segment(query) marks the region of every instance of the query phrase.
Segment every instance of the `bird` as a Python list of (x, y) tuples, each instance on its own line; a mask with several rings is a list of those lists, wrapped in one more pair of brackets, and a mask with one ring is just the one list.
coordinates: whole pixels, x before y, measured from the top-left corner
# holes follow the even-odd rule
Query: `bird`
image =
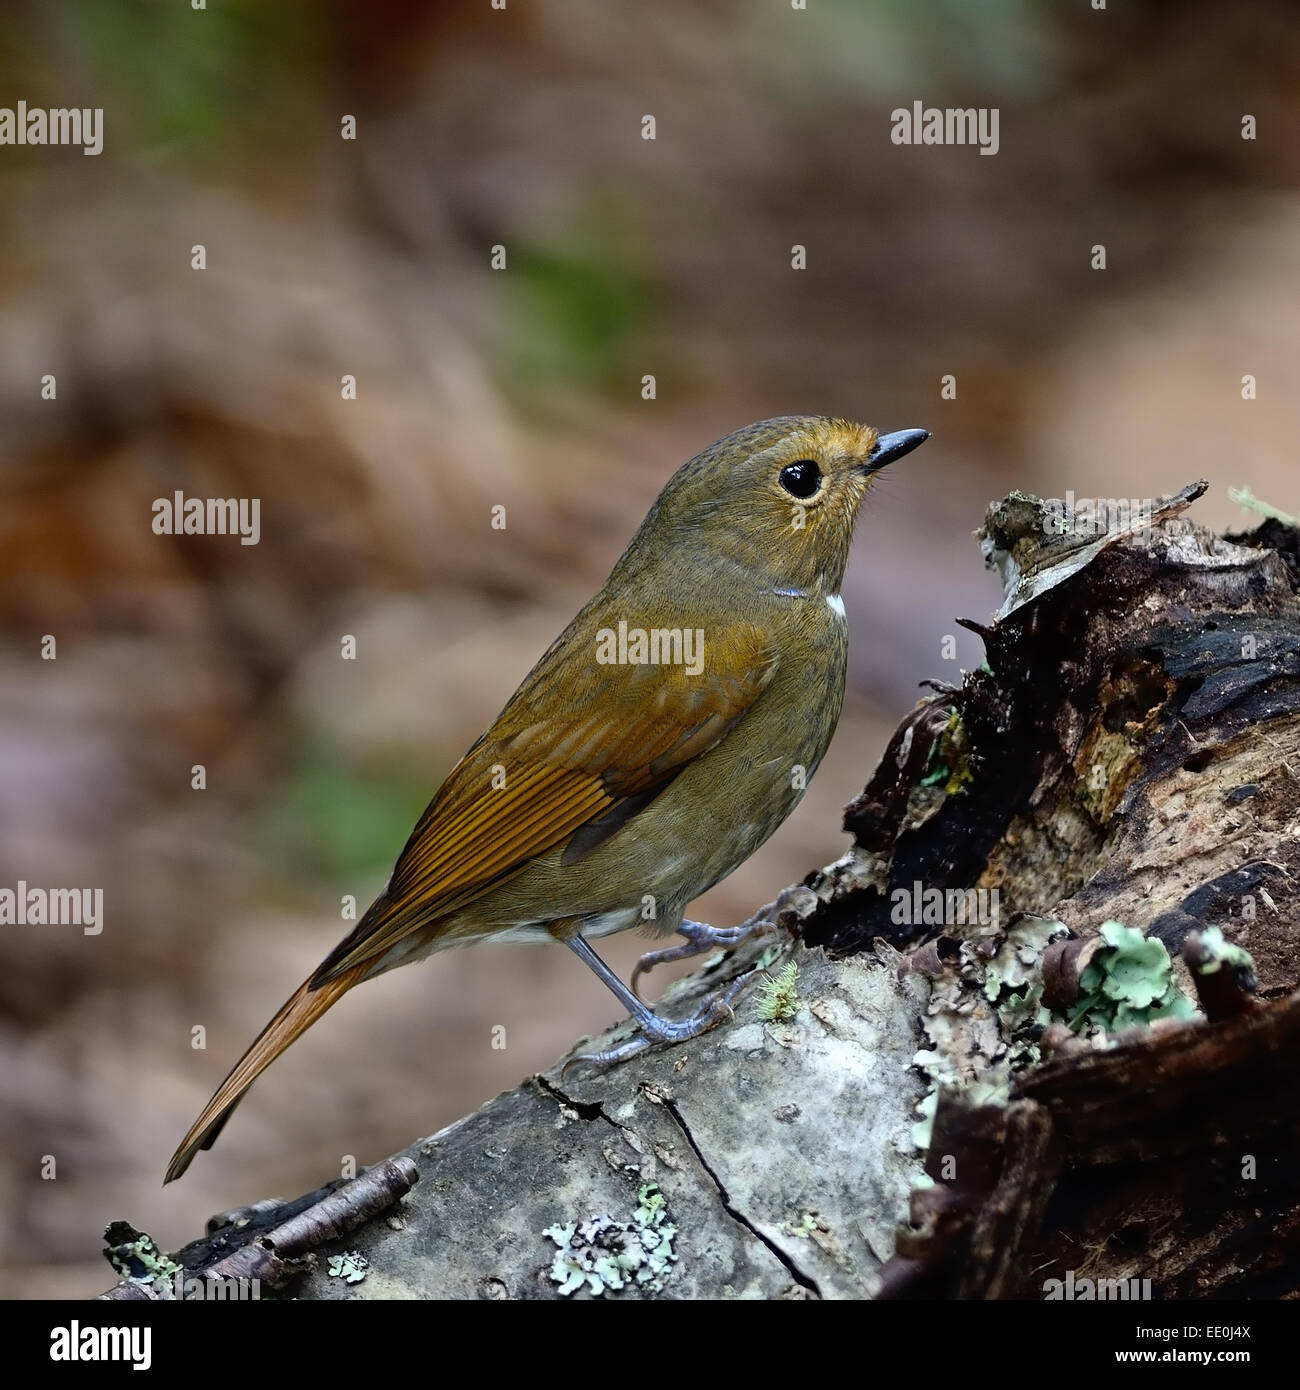
[[(218, 1088), (174, 1153), (164, 1182), (181, 1177), (199, 1150), (210, 1148), (241, 1098), (269, 1064), (355, 984), (447, 948), (486, 941), (560, 941), (591, 967), (630, 1013), (638, 1030), (626, 1043), (584, 1059), (608, 1067), (655, 1044), (678, 1044), (726, 1019), (748, 973), (683, 1020), (665, 1018), (643, 1002), (634, 988), (640, 975), (659, 962), (736, 944), (763, 921), (719, 928), (685, 918), (689, 903), (745, 862), (793, 811), (826, 751), (841, 713), (849, 637), (841, 588), (858, 511), (877, 473), (930, 437), (922, 428), (889, 432), (827, 416), (789, 416), (758, 421), (725, 436), (689, 460), (670, 478), (601, 589), (543, 654), (495, 720), (443, 781), (409, 837), (382, 891), (357, 923), (276, 1013)], [(643, 956), (629, 989), (596, 953), (592, 941), (633, 927), (684, 942)]]

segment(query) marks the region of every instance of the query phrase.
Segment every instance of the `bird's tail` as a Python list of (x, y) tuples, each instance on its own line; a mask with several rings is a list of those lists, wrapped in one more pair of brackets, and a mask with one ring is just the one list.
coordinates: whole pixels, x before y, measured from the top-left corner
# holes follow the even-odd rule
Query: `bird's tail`
[(313, 990), (309, 979), (285, 1003), (267, 1025), (218, 1088), (173, 1155), (164, 1182), (171, 1182), (183, 1174), (198, 1151), (212, 1146), (233, 1110), (260, 1074), (340, 997), (367, 973), (369, 962), (362, 962)]

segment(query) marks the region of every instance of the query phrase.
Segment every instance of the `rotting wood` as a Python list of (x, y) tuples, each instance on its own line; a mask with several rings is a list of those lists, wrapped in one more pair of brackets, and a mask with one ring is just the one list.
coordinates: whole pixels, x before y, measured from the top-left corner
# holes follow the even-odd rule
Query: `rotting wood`
[[(1008, 595), (996, 622), (962, 621), (986, 642), (987, 662), (955, 688), (937, 685), (902, 722), (845, 823), (855, 842), (844, 858), (783, 895), (772, 935), (707, 967), (670, 993), (678, 1008), (776, 946), (800, 964), (796, 1017), (764, 1024), (746, 995), (734, 1020), (684, 1047), (653, 1051), (601, 1077), (550, 1070), (390, 1161), (377, 1188), (332, 1185), (289, 1206), (254, 1212), (178, 1253), (190, 1273), (263, 1259), (271, 1289), (306, 1298), (410, 1297), (648, 1297), (1042, 1297), (1051, 1278), (1151, 1279), (1156, 1297), (1277, 1296), (1300, 1291), (1300, 1047), (1300, 975), (1296, 947), (1300, 887), (1300, 533), (1272, 520), (1250, 536), (1214, 537), (1181, 517), (1203, 484), (1156, 504), (1151, 530), (1053, 536), (1042, 502), (1016, 494), (990, 509), (983, 536), (987, 558), (1002, 570)], [(1109, 920), (1143, 931), (1169, 948), (1174, 982), (1205, 1014), (1194, 1022), (1169, 1018), (1090, 1042), (1068, 1025)], [(997, 891), (997, 922), (900, 922), (917, 889)], [(917, 1106), (938, 1077), (928, 1153), (912, 1145)], [(662, 1203), (672, 1238), (647, 1237), (657, 1263), (643, 1280), (639, 1240)], [(330, 1276), (326, 1254), (361, 1252), (369, 1269), (356, 1283)], [(280, 1263), (265, 1264), (267, 1231), (303, 1227)], [(1223, 951), (1248, 950), (1253, 970)]]

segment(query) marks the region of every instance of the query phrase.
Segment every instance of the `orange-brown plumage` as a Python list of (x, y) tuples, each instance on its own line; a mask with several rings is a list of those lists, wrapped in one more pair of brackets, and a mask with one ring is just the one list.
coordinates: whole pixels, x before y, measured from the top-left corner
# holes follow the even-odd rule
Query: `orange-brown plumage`
[(165, 1180), (169, 1182), (182, 1175), (197, 1151), (211, 1147), (236, 1105), (263, 1070), (353, 985), (365, 972), (356, 970), (348, 974), (339, 976), (321, 988), (313, 988), (310, 981), (305, 981), (267, 1024), (215, 1093), (181, 1142), (169, 1165)]
[[(704, 451), (673, 476), (604, 586), (537, 663), (495, 721), (450, 773), (415, 827), (384, 890), (354, 929), (276, 1015), (217, 1091), (176, 1152), (166, 1178), (179, 1177), (199, 1148), (209, 1147), (239, 1098), (271, 1061), (354, 983), (446, 946), (492, 937), (584, 939), (641, 923), (650, 901), (654, 929), (677, 929), (687, 903), (742, 862), (788, 815), (822, 757), (840, 711), (848, 636), (838, 593), (856, 514), (877, 452), (874, 429), (815, 417), (797, 417), (751, 425)], [(699, 634), (699, 662), (605, 662), (600, 642), (620, 625)], [(817, 490), (797, 497), (784, 484), (792, 461), (815, 467)], [(919, 430), (895, 444), (895, 457), (925, 437)]]

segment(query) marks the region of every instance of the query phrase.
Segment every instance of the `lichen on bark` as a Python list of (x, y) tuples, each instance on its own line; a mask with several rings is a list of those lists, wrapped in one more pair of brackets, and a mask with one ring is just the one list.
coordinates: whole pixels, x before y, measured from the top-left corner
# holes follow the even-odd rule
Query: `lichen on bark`
[[(854, 846), (773, 905), (774, 934), (798, 968), (793, 1017), (763, 1020), (753, 991), (742, 997), (734, 1019), (684, 1046), (653, 1050), (603, 1075), (556, 1066), (356, 1180), (248, 1213), (176, 1254), (185, 1270), (263, 1271), (270, 1289), (301, 1298), (1039, 1297), (1051, 1277), (1151, 1278), (1160, 1296), (1297, 1292), (1300, 1194), (1300, 977), (1294, 928), (1300, 907), (1300, 534), (1273, 519), (1252, 535), (1217, 538), (1182, 517), (1203, 484), (1156, 503), (1149, 525), (1082, 537), (1052, 528), (1047, 505), (1018, 493), (989, 509), (982, 545), (1006, 581), (1006, 600), (992, 624), (963, 620), (984, 638), (988, 659), (957, 688), (937, 686), (905, 717), (845, 820)], [(713, 962), (671, 991), (669, 1007), (688, 1011), (704, 990), (763, 959), (770, 937)], [(997, 903), (994, 919), (914, 921), (918, 889)], [(638, 1216), (652, 1190), (672, 1245), (644, 1280)], [(329, 1257), (351, 1250), (368, 1263), (357, 1281), (329, 1277)], [(109, 1297), (150, 1297), (140, 1282), (120, 1284)], [(567, 1231), (573, 1267), (555, 1273)], [(1199, 1012), (1172, 1007), (1174, 986)], [(1106, 991), (1120, 965), (1133, 977)]]

